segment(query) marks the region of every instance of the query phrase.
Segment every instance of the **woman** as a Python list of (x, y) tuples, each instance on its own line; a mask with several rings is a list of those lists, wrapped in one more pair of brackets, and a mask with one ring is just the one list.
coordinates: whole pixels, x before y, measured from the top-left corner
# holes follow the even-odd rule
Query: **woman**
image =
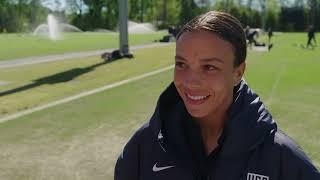
[(125, 147), (117, 162), (115, 169), (115, 180), (205, 180), (316, 180), (320, 179), (319, 173), (306, 156), (292, 140), (277, 129), (277, 125), (259, 98), (248, 86), (242, 78), (245, 70), (246, 46), (245, 35), (239, 21), (230, 14), (212, 11), (197, 17), (184, 26), (177, 38), (176, 49), (174, 81), (160, 96), (155, 112), (150, 121), (137, 131)]

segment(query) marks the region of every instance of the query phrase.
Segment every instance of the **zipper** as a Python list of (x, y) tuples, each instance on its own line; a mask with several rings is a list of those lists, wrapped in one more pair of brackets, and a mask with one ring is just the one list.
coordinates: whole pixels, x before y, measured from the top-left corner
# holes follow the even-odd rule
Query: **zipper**
[(166, 144), (164, 140), (163, 134), (162, 134), (161, 130), (160, 130), (157, 137), (157, 141), (159, 145), (164, 152), (168, 154), (168, 155), (172, 160), (173, 161), (175, 162), (176, 166), (180, 166), (178, 167), (185, 169), (186, 172), (190, 172), (191, 176), (194, 174), (192, 173), (194, 168), (193, 168), (189, 166), (187, 166), (187, 164), (182, 162), (179, 160), (174, 156), (170, 153), (170, 148), (166, 146)]
[(164, 147), (164, 138), (162, 134), (161, 129), (158, 134), (157, 141), (159, 144), (161, 148), (164, 152), (167, 152), (165, 148)]
[(211, 180), (213, 176), (214, 178), (215, 172), (215, 167), (217, 159), (217, 156), (219, 152), (220, 151), (220, 147), (216, 147), (219, 148), (219, 149), (215, 149), (213, 153), (212, 151), (213, 154), (210, 154), (207, 158), (195, 171), (196, 180)]

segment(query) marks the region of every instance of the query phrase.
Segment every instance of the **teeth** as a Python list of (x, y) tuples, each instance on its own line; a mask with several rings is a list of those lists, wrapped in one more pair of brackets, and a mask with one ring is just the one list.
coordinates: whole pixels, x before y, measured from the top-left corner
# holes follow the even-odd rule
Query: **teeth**
[(188, 94), (187, 95), (188, 97), (193, 100), (201, 100), (206, 98), (208, 96), (192, 96)]

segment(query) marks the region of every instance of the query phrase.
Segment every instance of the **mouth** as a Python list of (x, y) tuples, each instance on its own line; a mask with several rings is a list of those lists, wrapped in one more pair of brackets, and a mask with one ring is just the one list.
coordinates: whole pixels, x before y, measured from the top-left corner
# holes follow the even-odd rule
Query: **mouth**
[(211, 96), (209, 95), (192, 95), (188, 93), (185, 93), (186, 98), (187, 102), (194, 105), (198, 105), (203, 103)]

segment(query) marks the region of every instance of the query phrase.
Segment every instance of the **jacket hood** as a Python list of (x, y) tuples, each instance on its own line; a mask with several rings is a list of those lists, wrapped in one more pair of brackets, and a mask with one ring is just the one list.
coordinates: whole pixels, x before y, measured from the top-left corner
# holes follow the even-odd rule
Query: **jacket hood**
[[(222, 137), (220, 137), (219, 142), (221, 148), (220, 152), (222, 156), (232, 156), (251, 151), (257, 146), (262, 143), (267, 136), (277, 130), (277, 126), (272, 117), (261, 101), (258, 95), (253, 92), (248, 86), (246, 82), (243, 79), (234, 89), (234, 95), (233, 102), (228, 111), (228, 119), (224, 128)], [(187, 111), (182, 100), (179, 95), (173, 83), (171, 83), (167, 89), (160, 95), (155, 112), (152, 117), (149, 123), (154, 135), (158, 140), (163, 139), (171, 145), (169, 146), (177, 146), (171, 149), (181, 148), (183, 152), (178, 152), (182, 154), (190, 155), (185, 145), (186, 144), (183, 132), (185, 127), (184, 125), (187, 118), (192, 118), (190, 114)]]

